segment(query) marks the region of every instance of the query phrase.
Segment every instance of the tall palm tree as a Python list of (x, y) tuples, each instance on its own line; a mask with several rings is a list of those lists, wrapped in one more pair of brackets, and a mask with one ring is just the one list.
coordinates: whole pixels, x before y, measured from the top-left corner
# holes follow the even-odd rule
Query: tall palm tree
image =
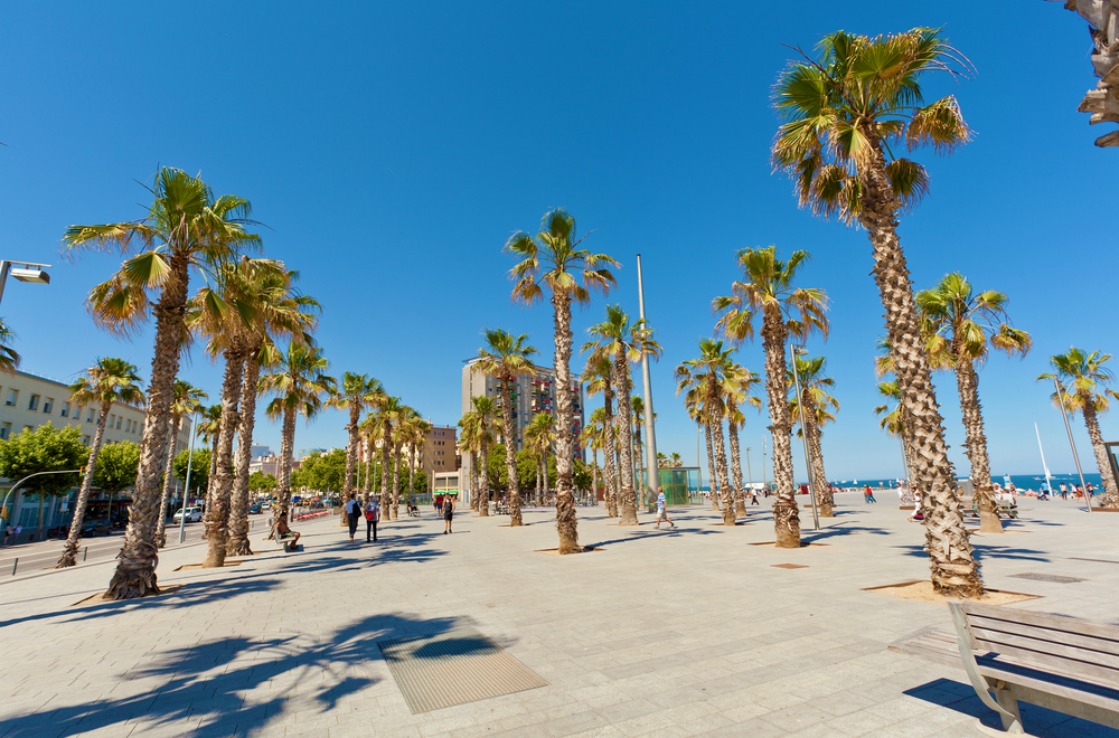
[(477, 418), (478, 432), (478, 445), (477, 449), (481, 459), (481, 467), (478, 479), (479, 484), (476, 488), (479, 505), (478, 512), (481, 517), (487, 517), (489, 513), (488, 504), (490, 496), (488, 475), (486, 469), (490, 449), (494, 439), (493, 430), (497, 421), (498, 409), (497, 405), (492, 398), (483, 396), (472, 398), (473, 412)]
[(509, 496), (510, 522), (511, 528), (523, 525), (520, 490), (516, 470), (515, 452), (514, 391), (518, 376), (531, 372), (534, 366), (530, 357), (538, 352), (534, 347), (527, 345), (527, 334), (522, 334), (515, 337), (501, 329), (488, 329), (483, 332), (486, 345), (478, 350), (477, 365), (481, 372), (499, 381), (500, 401), (502, 417), (502, 434), (505, 451)]
[[(389, 395), (383, 391), (375, 396), (373, 406), (377, 422), (380, 427), (378, 434), (381, 442), (381, 484), (380, 504), (383, 514), (388, 515), (391, 508), (390, 477), (390, 460), (393, 449), (396, 443), (397, 432), (405, 414), (406, 408), (398, 397)], [(392, 486), (395, 491), (395, 480), (391, 480)]]
[(682, 458), (679, 452), (672, 452), (669, 456), (669, 462), (670, 466), (675, 467), (682, 467), (683, 465)]
[(637, 500), (634, 482), (634, 444), (631, 395), (632, 387), (630, 363), (638, 361), (645, 355), (659, 358), (661, 347), (653, 338), (653, 333), (645, 321), (640, 319), (631, 324), (629, 317), (619, 305), (608, 305), (606, 320), (589, 328), (588, 333), (595, 339), (584, 345), (583, 350), (609, 357), (612, 361), (613, 383), (619, 397), (618, 410), (619, 441), (621, 445), (621, 474), (620, 525), (637, 525)]
[[(212, 496), (213, 480), (216, 474), (217, 450), (220, 434), (222, 411), (221, 403), (206, 407), (202, 412), (196, 433), (198, 438), (210, 445), (210, 466), (207, 478), (206, 503), (206, 509), (210, 509)], [(205, 537), (205, 530), (202, 535)]]
[(3, 319), (0, 319), (0, 371), (7, 372), (11, 372), (17, 368), (21, 359), (20, 355), (10, 346), (15, 336), (15, 335)]
[(190, 275), (193, 268), (206, 268), (232, 258), (242, 247), (257, 246), (260, 237), (245, 230), (252, 207), (247, 199), (230, 195), (214, 196), (207, 183), (178, 169), (161, 168), (152, 189), (154, 199), (144, 219), (99, 225), (75, 225), (68, 228), (63, 238), (68, 251), (89, 247), (119, 247), (124, 254), (135, 250), (113, 277), (92, 289), (87, 301), (96, 324), (115, 333), (129, 333), (153, 311), (156, 317), (156, 333), (143, 436), (141, 440), (141, 460), (120, 559), (106, 594), (112, 599), (127, 599), (159, 593), (155, 571), (159, 553), (154, 539), (173, 393), (182, 347), (187, 335), (185, 320)]
[[(742, 516), (746, 515), (742, 470), (739, 431), (745, 424), (745, 416), (741, 408), (744, 403), (756, 408), (761, 408), (761, 400), (752, 394), (753, 388), (760, 380), (755, 373), (732, 361), (727, 367), (723, 386), (724, 398), (727, 420), (732, 473), (735, 497), (736, 513)], [(674, 454), (678, 459), (680, 454)]]
[(888, 400), (888, 403), (874, 407), (875, 414), (880, 416), (879, 424), (881, 429), (898, 438), (901, 446), (904, 468), (907, 475), (911, 464), (911, 448), (908, 442), (905, 418), (905, 409), (901, 402), (901, 391), (896, 381), (884, 381), (877, 384), (878, 393)]
[(536, 414), (526, 426), (523, 434), (524, 446), (535, 458), (536, 464), (537, 486), (536, 495), (538, 504), (543, 504), (549, 495), (548, 482), (548, 459), (555, 437), (555, 423), (554, 418), (550, 413), (541, 412)]
[(71, 402), (82, 405), (96, 405), (99, 409), (98, 419), (90, 450), (85, 472), (75, 504), (67, 540), (56, 568), (67, 568), (75, 565), (83, 522), (99, 453), (103, 445), (105, 431), (109, 415), (115, 402), (133, 406), (141, 405), (144, 400), (140, 377), (135, 366), (119, 358), (104, 357), (86, 370), (86, 376), (80, 378), (70, 386)]
[(598, 453), (603, 448), (604, 432), (604, 412), (602, 408), (596, 408), (591, 414), (581, 433), (581, 442), (584, 448), (589, 449), (592, 454), (592, 504), (597, 506), (597, 497), (599, 486), (599, 476)]
[(327, 374), (329, 363), (319, 349), (293, 340), (279, 365), (269, 368), (260, 381), (262, 389), (275, 395), (265, 410), (269, 418), (282, 418), (281, 433), (281, 457), (278, 471), (277, 502), (274, 508), (274, 525), (281, 516), (289, 514), (291, 495), (291, 477), (294, 455), (294, 442), (297, 416), (301, 414), (307, 419), (315, 417), (323, 406), (324, 398), (332, 396), (336, 389), (335, 380)]
[[(825, 470), (821, 438), (821, 427), (835, 418), (833, 412), (839, 411), (839, 403), (827, 390), (834, 385), (834, 380), (824, 374), (826, 363), (825, 357), (805, 358), (797, 356), (795, 360), (796, 376), (790, 371), (787, 381), (794, 393), (789, 402), (789, 410), (794, 426), (801, 425), (801, 406), (803, 405), (804, 427), (798, 429), (806, 438), (814, 490), (818, 501), (818, 514), (823, 517), (834, 517), (834, 506)], [(795, 395), (795, 387), (797, 378), (800, 384), (800, 396)]]
[(814, 288), (794, 288), (793, 283), (800, 268), (809, 255), (804, 251), (794, 251), (787, 261), (778, 260), (774, 246), (739, 251), (738, 259), (746, 280), (733, 283), (733, 295), (715, 298), (713, 305), (717, 311), (725, 311), (717, 324), (731, 340), (740, 342), (754, 335), (754, 314), (761, 312), (761, 330), (765, 361), (766, 385), (773, 449), (772, 457), (777, 496), (773, 509), (777, 547), (798, 548), (800, 544), (799, 514), (795, 497), (791, 447), (791, 421), (787, 401), (787, 367), (785, 349), (789, 336), (802, 340), (815, 330), (826, 337), (828, 328), (826, 316), (827, 298), (823, 290)]
[(202, 408), (201, 402), (209, 397), (204, 391), (183, 380), (177, 379), (174, 388), (174, 400), (171, 407), (171, 429), (169, 435), (165, 473), (156, 533), (156, 543), (159, 548), (165, 547), (166, 543), (165, 529), (173, 477), (174, 450), (183, 418), (192, 415)]
[(706, 433), (709, 468), (713, 467), (712, 497), (720, 496), (724, 525), (733, 526), (737, 523), (732, 488), (729, 483), (727, 462), (722, 423), (726, 415), (725, 396), (723, 391), (727, 370), (731, 363), (731, 349), (725, 349), (722, 341), (705, 338), (699, 344), (700, 354), (697, 358), (684, 361), (676, 368), (677, 394), (685, 392), (685, 403), (693, 417), (704, 424)]
[[(1114, 380), (1114, 374), (1103, 365), (1111, 359), (1111, 355), (1095, 351), (1089, 353), (1072, 346), (1067, 353), (1050, 356), (1050, 362), (1056, 372), (1040, 375), (1039, 379), (1052, 379), (1056, 377), (1061, 386), (1063, 400), (1068, 411), (1081, 413), (1086, 426), (1101, 478), (1103, 493), (1100, 503), (1103, 507), (1114, 508), (1119, 507), (1119, 492), (1099, 427), (1098, 414), (1109, 409), (1110, 398), (1119, 398), (1119, 393), (1103, 386)], [(1053, 400), (1059, 403), (1059, 399), (1054, 392)]]
[(644, 451), (642, 433), (645, 417), (643, 397), (634, 394), (631, 398), (631, 418), (632, 426), (631, 431), (633, 439), (634, 453), (634, 463), (635, 489), (644, 491), (639, 502), (640, 506), (647, 507), (651, 501), (647, 498), (651, 488), (650, 484), (643, 485), (641, 481), (645, 479), (645, 475), (642, 471), (644, 467)]
[(916, 308), (913, 288), (898, 233), (898, 215), (928, 192), (928, 173), (916, 161), (892, 155), (903, 142), (911, 149), (927, 144), (946, 152), (967, 141), (971, 134), (952, 95), (924, 105), (922, 78), (929, 71), (954, 71), (961, 59), (935, 29), (917, 28), (903, 33), (871, 38), (839, 31), (821, 39), (816, 58), (804, 57), (789, 64), (775, 86), (775, 104), (783, 119), (772, 149), (774, 164), (794, 176), (799, 202), (816, 213), (860, 224), (867, 231), (874, 257), (874, 276), (885, 311), (887, 332), (910, 424), (913, 471), (924, 496), (926, 548), (931, 560), (931, 578), (935, 591), (948, 596), (973, 597), (983, 594), (982, 580), (964, 524), (940, 413)]
[(570, 371), (572, 347), (571, 308), (573, 302), (588, 303), (591, 289), (608, 290), (616, 281), (607, 267), (618, 265), (614, 258), (579, 248), (586, 236), (577, 237), (575, 218), (562, 209), (554, 209), (543, 215), (540, 232), (534, 237), (525, 232), (517, 232), (506, 242), (505, 249), (522, 260), (511, 269), (511, 275), (516, 281), (513, 291), (513, 299), (530, 304), (543, 297), (545, 286), (552, 295), (555, 352), (554, 357), (557, 435), (556, 440), (557, 473), (556, 488), (556, 517), (559, 542), (558, 553), (564, 555), (583, 551), (578, 542), (576, 512), (573, 484), (574, 442), (574, 418), (572, 405), (573, 383)]
[(1005, 294), (992, 290), (975, 294), (969, 281), (961, 273), (952, 273), (945, 276), (934, 288), (918, 293), (916, 299), (919, 316), (928, 336), (927, 348), (934, 368), (951, 368), (956, 376), (972, 483), (982, 531), (999, 533), (1003, 531), (994, 500), (987, 444), (979, 395), (979, 379), (977, 365), (985, 361), (992, 348), (1023, 356), (1030, 350), (1031, 339), (1029, 334), (1010, 325), (1006, 309), (1008, 299)]
[(402, 455), (406, 446), (412, 447), (418, 442), (422, 443), (423, 436), (426, 431), (423, 426), (424, 422), (415, 409), (405, 406), (401, 412), (394, 438), (394, 458), (393, 489), (390, 519), (397, 520), (401, 487), (401, 471)]
[(460, 454), (469, 458), (468, 483), (471, 494), (471, 509), (480, 512), (481, 508), (488, 508), (487, 501), (483, 500), (480, 492), (482, 475), (479, 463), (482, 430), (481, 423), (476, 410), (471, 410), (463, 414), (458, 423), (459, 430), (458, 439), (458, 446)]
[(608, 518), (618, 517), (618, 504), (620, 497), (619, 483), (620, 477), (615, 450), (616, 440), (614, 411), (613, 361), (609, 355), (594, 353), (589, 357), (581, 377), (586, 386), (587, 395), (592, 397), (601, 393), (603, 397), (603, 406), (592, 412), (592, 420), (599, 416), (598, 421), (600, 428), (599, 444), (603, 454), (603, 470), (605, 482), (604, 500)]
[[(346, 467), (343, 488), (343, 498), (348, 499), (351, 494), (355, 493), (356, 485), (357, 456), (359, 437), (359, 422), (364, 411), (375, 404), (385, 391), (379, 381), (365, 374), (344, 372), (337, 393), (330, 398), (329, 404), (340, 409), (348, 409), (349, 422), (346, 427), (348, 437), (346, 451)], [(383, 512), (388, 513), (387, 506)]]
[(235, 464), (236, 474), (232, 492), (230, 512), (230, 533), (227, 545), (227, 555), (250, 555), (248, 508), (251, 500), (249, 486), (251, 455), (261, 368), (278, 364), (281, 358), (273, 339), (286, 336), (296, 341), (309, 342), (311, 332), (317, 324), (318, 302), (300, 293), (294, 286), (299, 274), (285, 268), (282, 262), (259, 262), (250, 272), (246, 285), (247, 296), (258, 308), (253, 315), (247, 333), (247, 351), (243, 373), (238, 436), (239, 443)]

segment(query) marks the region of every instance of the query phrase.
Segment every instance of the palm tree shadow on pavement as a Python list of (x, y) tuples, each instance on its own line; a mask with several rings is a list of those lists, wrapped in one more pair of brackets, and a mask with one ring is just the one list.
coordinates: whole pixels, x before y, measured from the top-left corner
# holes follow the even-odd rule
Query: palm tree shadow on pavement
[(887, 536), (891, 535), (891, 531), (876, 527), (847, 525), (843, 523), (823, 528), (819, 531), (814, 531), (802, 535), (802, 541), (808, 543), (816, 542), (839, 536), (843, 536), (858, 533), (866, 533), (878, 536)]
[[(40, 736), (48, 724), (53, 734), (68, 735), (104, 729), (123, 729), (128, 721), (143, 721), (148, 729), (181, 724), (181, 735), (201, 736), (255, 733), (277, 718), (293, 710), (325, 712), (336, 707), (339, 702), (378, 682), (369, 664), (380, 659), (376, 641), (445, 633), (468, 622), (457, 618), (424, 619), (404, 612), (361, 617), (318, 639), (306, 634), (253, 639), (240, 636), (217, 639), (155, 654), (150, 662), (122, 675), (122, 679), (152, 680), (156, 685), (140, 693), (33, 711), (5, 719), (6, 737)], [(459, 647), (463, 654), (492, 645), (476, 637), (474, 646), (464, 641)], [(258, 695), (245, 695), (262, 686), (269, 688)], [(422, 653), (423, 647), (414, 654), (420, 658), (438, 655)], [(295, 693), (297, 684), (305, 693)]]
[[(982, 703), (970, 685), (948, 679), (940, 678), (904, 691), (905, 695), (976, 718), (986, 727), (998, 732), (1002, 730), (998, 715)], [(1032, 736), (1039, 738), (1063, 738), (1067, 736), (1103, 736), (1116, 734), (1109, 729), (1094, 723), (1020, 701), (1019, 705), (1023, 724)]]
[[(976, 540), (973, 544), (975, 558), (981, 560), (989, 558), (1049, 563), (1053, 560), (1045, 552), (1033, 549), (996, 545), (986, 545)], [(905, 551), (907, 555), (919, 557), (927, 556), (924, 546), (918, 545), (907, 545), (894, 547)]]

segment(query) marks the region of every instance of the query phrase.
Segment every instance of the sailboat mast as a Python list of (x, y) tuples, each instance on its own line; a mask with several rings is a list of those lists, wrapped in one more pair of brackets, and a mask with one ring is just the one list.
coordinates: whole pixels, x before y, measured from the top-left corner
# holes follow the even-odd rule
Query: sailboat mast
[(1049, 493), (1051, 496), (1053, 493), (1053, 489), (1050, 480), (1050, 471), (1045, 460), (1044, 451), (1041, 441), (1037, 423), (1035, 421), (1035, 434), (1037, 439), (1044, 472)]

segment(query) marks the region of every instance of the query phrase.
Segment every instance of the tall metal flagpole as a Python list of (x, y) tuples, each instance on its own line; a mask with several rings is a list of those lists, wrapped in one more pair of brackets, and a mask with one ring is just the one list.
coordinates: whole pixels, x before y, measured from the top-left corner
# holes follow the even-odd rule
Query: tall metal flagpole
[[(651, 495), (646, 502), (651, 507), (660, 491), (653, 399), (652, 395), (649, 360), (649, 355), (643, 352), (641, 357), (643, 385), (643, 395), (645, 411), (647, 487)], [(646, 320), (641, 255), (637, 254), (636, 259), (639, 311), (639, 316), (642, 321)]]
[(1088, 512), (1092, 512), (1091, 497), (1087, 489), (1078, 455), (1066, 410), (1063, 397), (1062, 387), (1058, 378), (1054, 376), (1054, 380), (1059, 407), (1063, 418), (1081, 485)]

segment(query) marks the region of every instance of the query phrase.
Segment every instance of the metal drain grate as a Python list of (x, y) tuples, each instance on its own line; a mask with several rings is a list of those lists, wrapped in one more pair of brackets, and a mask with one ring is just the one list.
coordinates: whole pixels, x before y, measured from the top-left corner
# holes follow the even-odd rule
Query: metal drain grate
[(491, 640), (472, 628), (460, 628), (441, 634), (378, 642), (378, 646), (401, 692), (413, 713), (421, 713), (545, 686), (548, 683)]
[(1060, 583), (1075, 583), (1085, 581), (1084, 579), (1075, 577), (1036, 573), (1021, 573), (1023, 574), (1010, 575), (1014, 577), (1038, 581)]

